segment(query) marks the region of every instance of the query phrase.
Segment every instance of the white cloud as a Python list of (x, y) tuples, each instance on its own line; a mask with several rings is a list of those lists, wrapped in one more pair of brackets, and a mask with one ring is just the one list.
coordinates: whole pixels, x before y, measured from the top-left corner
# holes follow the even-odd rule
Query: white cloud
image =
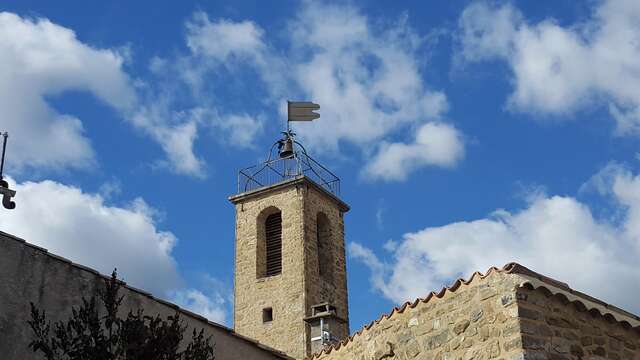
[(140, 197), (121, 207), (108, 205), (101, 195), (84, 192), (78, 188), (50, 181), (16, 183), (8, 179), (17, 192), (15, 210), (4, 212), (0, 220), (0, 230), (23, 238), (30, 243), (46, 248), (53, 254), (63, 256), (75, 262), (95, 269), (108, 275), (116, 267), (120, 277), (129, 284), (151, 292), (156, 296), (168, 298), (185, 308), (201, 315), (212, 321), (226, 323), (230, 292), (220, 281), (210, 276), (206, 276), (201, 286), (185, 288), (172, 253), (178, 239), (170, 232), (157, 229), (165, 214), (147, 203)]
[(392, 252), (396, 250), (398, 246), (398, 242), (397, 242), (392, 239), (389, 239), (383, 246), (383, 248), (387, 251)]
[(527, 23), (518, 10), (510, 5), (493, 6), (486, 3), (474, 3), (467, 8), (460, 17), (461, 41), (461, 57), (468, 61), (480, 61), (494, 59), (504, 60), (508, 63), (513, 74), (514, 89), (508, 101), (509, 108), (543, 114), (564, 115), (599, 104), (607, 106), (617, 123), (617, 133), (622, 134), (640, 133), (640, 61), (640, 48), (637, 41), (640, 36), (640, 26), (637, 21), (640, 16), (640, 2), (632, 0), (606, 0), (598, 3), (591, 18), (569, 27), (560, 26), (555, 20), (549, 19), (533, 24)]
[(206, 295), (199, 290), (190, 288), (191, 289), (180, 290), (175, 292), (173, 298), (174, 302), (188, 310), (201, 315), (210, 320), (217, 323), (224, 324), (226, 323), (226, 317), (225, 300), (221, 295), (217, 293), (210, 295)]
[[(206, 85), (209, 75), (217, 75), (221, 68), (234, 72), (239, 76), (245, 70), (240, 66), (252, 66), (256, 68), (261, 79), (277, 96), (289, 95), (290, 90), (287, 86), (290, 74), (286, 57), (276, 53), (267, 43), (264, 30), (257, 24), (248, 20), (236, 22), (228, 19), (217, 19), (211, 20), (206, 13), (197, 10), (186, 24), (187, 31), (186, 42), (190, 52), (178, 60), (179, 76), (190, 86), (192, 91), (200, 96), (204, 95), (202, 88)], [(252, 82), (249, 86), (255, 86)]]
[(22, 18), (14, 14), (3, 12), (0, 16), (0, 61), (5, 65), (0, 68), (0, 106), (3, 110), (2, 130), (11, 133), (11, 150), (7, 165), (19, 172), (27, 168), (40, 170), (81, 169), (96, 165), (94, 152), (81, 120), (69, 114), (60, 114), (46, 102), (46, 96), (54, 96), (72, 90), (87, 91), (115, 109), (119, 115), (159, 143), (167, 155), (167, 160), (161, 161), (176, 173), (204, 177), (204, 161), (195, 155), (193, 149), (197, 133), (197, 124), (180, 112), (171, 111), (163, 94), (155, 94), (152, 90), (160, 79), (154, 79), (152, 84), (138, 80), (136, 86), (123, 67), (128, 54), (112, 49), (98, 49), (79, 41), (72, 30), (52, 23), (46, 19), (33, 19)]
[[(185, 24), (187, 32), (185, 42), (189, 51), (169, 61), (163, 59), (161, 68), (165, 69), (169, 66), (174, 73), (175, 79), (179, 79), (186, 84), (198, 102), (214, 102), (210, 93), (211, 84), (216, 84), (216, 77), (221, 74), (221, 70), (226, 70), (235, 76), (240, 76), (247, 66), (257, 67), (262, 80), (274, 87), (279, 87), (275, 84), (283, 82), (278, 77), (283, 73), (283, 69), (277, 57), (271, 55), (264, 39), (264, 31), (255, 23), (247, 20), (236, 22), (226, 19), (220, 19), (210, 20), (206, 13), (197, 10)], [(222, 107), (209, 106), (214, 110)], [(156, 60), (156, 69), (158, 64)]]
[(384, 226), (384, 217), (386, 210), (384, 202), (384, 199), (380, 199), (377, 204), (376, 206), (376, 210), (375, 214), (376, 222), (378, 229), (382, 229)]
[(616, 165), (609, 165), (597, 178), (596, 188), (609, 196), (621, 218), (596, 218), (588, 205), (572, 197), (560, 196), (536, 196), (526, 208), (511, 212), (500, 209), (484, 219), (458, 222), (405, 234), (393, 254), (393, 260), (387, 264), (378, 259), (374, 253), (356, 242), (349, 245), (350, 256), (362, 261), (372, 269), (372, 284), (388, 298), (397, 303), (426, 295), (430, 291), (438, 289), (459, 276), (468, 276), (477, 270), (483, 271), (494, 265), (500, 266), (511, 261), (516, 261), (541, 273), (569, 283), (572, 287), (634, 312), (640, 311), (637, 298), (640, 293), (640, 268), (636, 265), (640, 254), (640, 177)]
[(420, 49), (425, 40), (421, 38), (409, 28), (404, 18), (393, 24), (376, 29), (370, 26), (368, 18), (353, 7), (307, 3), (290, 26), (291, 40), (294, 47), (292, 70), (294, 84), (305, 96), (322, 105), (321, 119), (310, 124), (305, 123), (300, 132), (303, 139), (311, 145), (328, 151), (337, 150), (341, 141), (351, 142), (365, 149), (375, 147), (378, 141), (399, 130), (409, 130), (426, 121), (439, 118), (448, 108), (446, 97), (442, 92), (429, 89), (423, 81), (423, 75), (420, 69), (422, 56)]
[(387, 181), (396, 180), (405, 180), (410, 173), (421, 167), (428, 166), (453, 167), (464, 157), (464, 143), (461, 135), (453, 126), (442, 123), (429, 122), (421, 126), (417, 132), (415, 141), (409, 144), (401, 143), (383, 143), (374, 157), (364, 170), (364, 177), (375, 179), (382, 179)]
[[(208, 73), (222, 65), (233, 70), (240, 65), (251, 66), (257, 71), (270, 96), (262, 102), (276, 106), (296, 96), (322, 104), (321, 119), (300, 127), (299, 136), (309, 147), (324, 150), (324, 155), (337, 155), (341, 142), (349, 142), (358, 146), (367, 160), (372, 152), (384, 152), (378, 148), (380, 141), (400, 132), (408, 132), (410, 136), (426, 122), (440, 121), (448, 106), (446, 97), (442, 92), (429, 89), (424, 82), (421, 70), (423, 54), (421, 50), (426, 40), (421, 38), (408, 27), (405, 18), (377, 29), (371, 28), (368, 18), (353, 7), (311, 3), (305, 3), (288, 24), (286, 36), (291, 45), (288, 49), (279, 49), (269, 45), (265, 38), (265, 31), (251, 21), (234, 22), (226, 19), (211, 20), (203, 13), (197, 12), (187, 24), (187, 43), (191, 52), (181, 71), (182, 77), (190, 84), (194, 93), (201, 93), (203, 73)], [(255, 123), (259, 117), (243, 114), (222, 114), (212, 123), (215, 128), (230, 137), (233, 143), (250, 143), (262, 131), (250, 132), (251, 128), (261, 130), (263, 122)], [(457, 158), (458, 153), (424, 155), (424, 150), (433, 150), (428, 146), (406, 146), (402, 152), (412, 169), (386, 180), (402, 180), (413, 169), (426, 165), (451, 167), (455, 162), (444, 158)], [(457, 151), (464, 146), (461, 142), (457, 147), (438, 147), (438, 151)]]
[(263, 34), (262, 29), (251, 21), (234, 22), (230, 20), (223, 19), (213, 22), (210, 21), (206, 13), (200, 12), (196, 12), (190, 21), (186, 23), (187, 33), (187, 44), (191, 51), (195, 55), (200, 55), (223, 62), (233, 62), (239, 57), (259, 57), (264, 47), (262, 38)]
[(232, 144), (238, 147), (252, 147), (254, 140), (263, 130), (263, 122), (258, 118), (252, 117), (243, 113), (242, 115), (229, 115), (223, 118), (217, 118), (212, 121), (212, 125), (228, 134), (228, 143)]
[(146, 96), (143, 105), (132, 117), (133, 123), (159, 142), (167, 154), (167, 160), (156, 163), (177, 173), (202, 178), (206, 177), (206, 162), (195, 154), (194, 147), (199, 131), (205, 128), (211, 129), (214, 137), (222, 143), (240, 147), (252, 147), (257, 136), (262, 133), (263, 119), (259, 116), (254, 116), (244, 113), (227, 113), (217, 101), (210, 87), (216, 80), (216, 76), (224, 69), (235, 71), (239, 65), (263, 66), (264, 62), (263, 52), (265, 47), (262, 41), (262, 30), (250, 21), (236, 23), (225, 19), (211, 22), (205, 13), (197, 11), (185, 25), (187, 32), (185, 41), (189, 51), (170, 58), (153, 58), (150, 64), (150, 69), (154, 77), (144, 88)]
[[(380, 142), (400, 132), (408, 132), (409, 136), (422, 137), (412, 133), (427, 122), (442, 121), (441, 117), (448, 108), (446, 97), (442, 92), (429, 89), (422, 79), (421, 64), (423, 55), (421, 50), (426, 40), (421, 38), (408, 27), (404, 17), (394, 24), (383, 26), (380, 31), (370, 27), (369, 20), (354, 7), (305, 3), (288, 25), (286, 35), (292, 46), (282, 49), (269, 45), (263, 29), (252, 21), (234, 21), (226, 19), (212, 19), (199, 10), (185, 23), (187, 52), (168, 59), (154, 58), (150, 65), (151, 72), (164, 82), (154, 85), (161, 90), (152, 91), (143, 108), (134, 115), (134, 123), (162, 144), (169, 157), (168, 165), (176, 172), (203, 177), (206, 173), (203, 160), (194, 155), (193, 144), (200, 128), (208, 126), (223, 143), (241, 147), (252, 147), (257, 137), (263, 133), (264, 115), (224, 109), (212, 93), (217, 76), (226, 70), (230, 75), (241, 74), (248, 67), (253, 68), (261, 80), (259, 86), (266, 86), (267, 96), (255, 103), (276, 107), (297, 94), (322, 104), (322, 120), (306, 124), (299, 135), (310, 147), (323, 148), (326, 155), (337, 155), (340, 141), (350, 142), (360, 147), (365, 158), (376, 152), (382, 157), (383, 149), (379, 149)], [(387, 177), (386, 181), (404, 179), (412, 169), (428, 165), (452, 167), (460, 156), (464, 143), (457, 146), (442, 147), (424, 146), (405, 146), (402, 158), (412, 168), (397, 176)], [(191, 95), (187, 105), (176, 100), (186, 93)], [(458, 153), (423, 154), (425, 150), (442, 152), (450, 150)], [(170, 132), (174, 146), (162, 142)], [(175, 132), (177, 126), (192, 131)], [(428, 144), (436, 143), (432, 136)]]
[(66, 257), (75, 262), (92, 267), (105, 274), (109, 274), (116, 266), (124, 280), (137, 287), (143, 288), (161, 296), (178, 286), (180, 279), (172, 253), (178, 239), (170, 232), (159, 230), (157, 223), (158, 212), (139, 198), (124, 207), (111, 206), (106, 204), (100, 195), (83, 192), (81, 189), (47, 180), (40, 182), (26, 182), (15, 184), (17, 208), (11, 211), (4, 212), (0, 218), (0, 229), (25, 239), (31, 243), (46, 248), (53, 253)]
[(388, 265), (381, 262), (375, 254), (369, 249), (355, 242), (352, 242), (348, 244), (349, 255), (359, 260), (365, 264), (370, 270), (372, 274), (371, 281), (375, 288), (380, 289), (384, 289), (386, 286), (384, 277), (388, 269)]
[(10, 160), (6, 164), (18, 170), (26, 168), (46, 168), (50, 169), (83, 168), (95, 165), (94, 153), (89, 140), (85, 135), (82, 121), (71, 115), (59, 113), (48, 104), (44, 97), (52, 96), (71, 90), (82, 90), (90, 92), (101, 100), (117, 109), (128, 110), (135, 101), (135, 94), (130, 85), (130, 79), (122, 70), (123, 56), (115, 50), (95, 49), (80, 42), (72, 31), (43, 19), (34, 20), (22, 18), (12, 13), (2, 12), (0, 16), (0, 73), (0, 107), (2, 111), (2, 130), (9, 132), (11, 137)]
[(98, 192), (103, 199), (107, 200), (111, 199), (115, 195), (120, 195), (122, 192), (122, 184), (117, 178), (113, 178), (110, 180), (105, 182), (99, 187)]
[[(59, 114), (46, 102), (45, 97), (73, 90), (88, 91), (115, 109), (119, 115), (160, 144), (167, 156), (159, 164), (177, 173), (201, 178), (206, 176), (206, 162), (193, 150), (201, 128), (210, 128), (222, 142), (241, 147), (251, 146), (263, 131), (264, 115), (224, 110), (210, 90), (219, 71), (245, 71), (239, 66), (250, 66), (256, 69), (269, 95), (258, 105), (283, 103), (283, 99), (299, 94), (322, 104), (322, 120), (307, 125), (301, 135), (310, 146), (327, 149), (325, 153), (336, 155), (341, 141), (351, 142), (360, 147), (365, 158), (378, 151), (379, 144), (402, 132), (411, 133), (427, 121), (442, 121), (441, 116), (447, 109), (446, 97), (442, 92), (429, 89), (422, 79), (422, 47), (425, 41), (410, 29), (403, 18), (378, 30), (371, 27), (368, 18), (352, 7), (306, 3), (289, 25), (287, 35), (293, 46), (278, 50), (265, 40), (265, 32), (253, 21), (210, 20), (206, 14), (198, 11), (185, 23), (187, 52), (166, 59), (154, 58), (150, 65), (152, 75), (148, 80), (130, 78), (123, 67), (129, 53), (112, 49), (98, 49), (79, 41), (73, 31), (43, 19), (26, 19), (6, 12), (0, 15), (0, 58), (6, 66), (0, 72), (0, 106), (7, 109), (5, 130), (11, 132), (13, 141), (10, 165), (16, 169), (31, 168), (48, 169), (83, 168), (95, 166), (95, 156), (81, 120), (68, 114)], [(440, 162), (411, 161), (413, 168), (428, 164), (441, 166)], [(425, 158), (407, 153), (414, 147), (406, 147), (406, 157)]]
[(203, 274), (201, 277), (200, 289), (191, 288), (183, 289), (172, 292), (172, 300), (184, 308), (199, 314), (207, 318), (212, 321), (229, 326), (227, 315), (228, 314), (229, 306), (233, 301), (233, 297), (232, 290), (227, 287), (223, 282), (207, 274)]

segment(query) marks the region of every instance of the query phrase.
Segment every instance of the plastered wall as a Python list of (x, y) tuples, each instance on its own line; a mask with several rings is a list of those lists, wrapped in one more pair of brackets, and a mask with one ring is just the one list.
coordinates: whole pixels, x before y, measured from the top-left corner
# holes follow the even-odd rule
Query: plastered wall
[[(48, 318), (54, 321), (69, 319), (72, 306), (79, 306), (82, 296), (89, 297), (97, 294), (97, 289), (102, 283), (102, 276), (93, 270), (74, 265), (67, 260), (55, 257), (32, 245), (27, 245), (22, 241), (6, 234), (0, 232), (0, 360), (16, 360), (43, 359), (28, 349), (28, 344), (31, 340), (31, 330), (27, 324), (30, 314), (29, 301), (33, 302), (40, 308), (45, 310)], [(182, 318), (189, 327), (185, 333), (188, 339), (192, 328), (204, 328), (206, 333), (213, 336), (216, 347), (216, 359), (240, 360), (245, 359), (273, 359), (286, 358), (259, 347), (252, 342), (235, 335), (231, 329), (209, 323), (202, 317), (182, 312)], [(148, 294), (123, 287), (120, 293), (126, 296), (121, 310), (125, 313), (130, 309), (144, 308), (146, 314), (159, 314), (164, 317), (175, 314), (177, 307), (154, 298)]]

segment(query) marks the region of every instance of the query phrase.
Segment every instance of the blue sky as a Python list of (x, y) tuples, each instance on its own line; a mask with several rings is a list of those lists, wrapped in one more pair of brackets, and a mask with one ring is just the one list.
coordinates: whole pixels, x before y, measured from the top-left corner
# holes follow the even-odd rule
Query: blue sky
[(284, 125), (286, 99), (313, 100), (321, 105), (321, 119), (294, 127), (310, 153), (342, 178), (341, 196), (352, 208), (345, 218), (352, 331), (400, 303), (424, 295), (474, 271), (515, 261), (638, 314), (640, 286), (640, 179), (638, 175), (640, 120), (640, 7), (637, 1), (605, 1), (467, 2), (281, 2), (267, 7), (261, 2), (60, 2), (4, 1), (0, 6), (0, 131), (10, 131), (6, 172), (17, 191), (17, 210), (1, 212), (0, 228), (105, 273), (116, 265), (126, 280), (231, 326), (232, 318), (234, 211), (226, 199), (236, 191), (236, 170), (262, 161)]

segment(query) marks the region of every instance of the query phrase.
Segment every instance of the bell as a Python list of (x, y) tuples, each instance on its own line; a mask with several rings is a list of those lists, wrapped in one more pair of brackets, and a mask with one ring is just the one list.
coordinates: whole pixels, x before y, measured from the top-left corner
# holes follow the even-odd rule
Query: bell
[(282, 140), (282, 146), (281, 146), (279, 154), (280, 158), (288, 158), (292, 157), (294, 153), (293, 148), (293, 142), (291, 138), (287, 137), (286, 139)]

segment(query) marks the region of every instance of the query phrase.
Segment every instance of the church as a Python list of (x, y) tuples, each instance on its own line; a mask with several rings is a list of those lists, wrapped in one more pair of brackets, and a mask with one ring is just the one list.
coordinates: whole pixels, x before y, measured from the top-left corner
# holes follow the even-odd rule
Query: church
[[(472, 274), (466, 279), (458, 279), (448, 286), (407, 302), (355, 332), (349, 326), (344, 217), (351, 208), (340, 198), (340, 179), (314, 160), (289, 131), (284, 138), (275, 143), (267, 162), (239, 171), (238, 192), (227, 199), (235, 206), (235, 264), (233, 329), (217, 324), (139, 289), (125, 285), (123, 306), (129, 309), (142, 308), (148, 313), (164, 316), (179, 312), (189, 328), (203, 328), (215, 341), (217, 359), (250, 359), (391, 360), (397, 359), (440, 360), (500, 359), (505, 360), (567, 360), (590, 359), (640, 360), (640, 317), (573, 289), (568, 284), (545, 276), (514, 262)], [(0, 360), (38, 359), (27, 347), (32, 335), (27, 325), (30, 300), (48, 312), (53, 321), (68, 318), (71, 307), (79, 304), (81, 296), (96, 294), (105, 275), (57, 255), (10, 234), (0, 232)]]

